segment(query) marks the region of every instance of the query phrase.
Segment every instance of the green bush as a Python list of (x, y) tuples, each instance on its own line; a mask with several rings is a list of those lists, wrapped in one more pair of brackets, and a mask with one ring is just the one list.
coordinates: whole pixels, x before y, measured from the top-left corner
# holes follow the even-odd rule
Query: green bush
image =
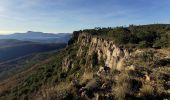
[(140, 43), (139, 41), (138, 47), (141, 48), (145, 48), (149, 47), (149, 44), (145, 41), (141, 41)]
[(80, 63), (83, 65), (87, 64), (86, 63), (86, 59), (84, 58), (82, 58)]
[(130, 39), (129, 41), (130, 37), (131, 36), (127, 33), (118, 33), (120, 34), (116, 34), (115, 37), (116, 42), (120, 44), (125, 44), (129, 43)]
[(147, 31), (143, 31), (145, 32), (140, 32), (136, 34), (137, 36), (141, 41), (152, 42), (157, 38), (157, 34), (155, 32)]
[(170, 35), (164, 34), (166, 35), (162, 35), (160, 38), (156, 39), (155, 44), (154, 42), (154, 47), (159, 48), (170, 47)]
[(141, 59), (146, 62), (149, 61), (153, 61), (154, 59), (154, 52), (150, 50), (151, 51), (147, 51), (145, 52), (141, 55)]

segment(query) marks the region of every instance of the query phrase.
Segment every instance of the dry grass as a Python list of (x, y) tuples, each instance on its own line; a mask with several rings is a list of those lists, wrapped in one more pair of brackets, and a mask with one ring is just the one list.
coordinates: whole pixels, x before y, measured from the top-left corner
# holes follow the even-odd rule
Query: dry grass
[(166, 48), (168, 49), (163, 49), (157, 50), (158, 52), (169, 57), (170, 57), (170, 48)]
[(143, 85), (143, 86), (140, 90), (141, 96), (145, 97), (150, 96), (154, 94), (154, 88), (150, 85)]
[(61, 83), (55, 86), (52, 86), (48, 85), (47, 87), (47, 85), (41, 88), (41, 91), (37, 94), (36, 99), (39, 100), (51, 100), (52, 97), (56, 97), (57, 99), (57, 96), (61, 95), (71, 90), (72, 87), (70, 83), (62, 82)]
[(84, 83), (92, 79), (93, 79), (93, 72), (87, 71), (86, 70), (80, 80), (80, 84), (83, 83)]
[(99, 85), (99, 84), (96, 79), (93, 79), (91, 80), (87, 83), (85, 87), (88, 89), (92, 89), (91, 90), (98, 87)]
[(128, 94), (129, 88), (128, 83), (125, 83), (121, 85), (117, 85), (116, 87), (112, 87), (113, 89), (113, 94), (117, 100), (124, 100), (126, 96), (127, 92)]
[(128, 94), (130, 90), (130, 86), (129, 81), (130, 77), (127, 72), (124, 72), (120, 74), (117, 81), (115, 86), (112, 86), (112, 90), (113, 94), (115, 97), (115, 99), (120, 100), (124, 100), (126, 96), (127, 92)]

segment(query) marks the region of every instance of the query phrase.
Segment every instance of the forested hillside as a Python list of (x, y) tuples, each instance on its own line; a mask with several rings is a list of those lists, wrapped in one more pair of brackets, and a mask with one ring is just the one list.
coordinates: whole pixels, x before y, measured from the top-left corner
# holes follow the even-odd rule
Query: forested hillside
[(56, 54), (57, 50), (60, 50), (58, 49), (56, 50), (50, 51), (43, 53), (37, 53), (24, 56), (20, 57), (17, 58), (12, 60), (0, 63), (0, 81), (4, 80), (12, 76), (17, 74), (30, 68), (36, 64), (44, 60), (49, 58), (55, 54)]

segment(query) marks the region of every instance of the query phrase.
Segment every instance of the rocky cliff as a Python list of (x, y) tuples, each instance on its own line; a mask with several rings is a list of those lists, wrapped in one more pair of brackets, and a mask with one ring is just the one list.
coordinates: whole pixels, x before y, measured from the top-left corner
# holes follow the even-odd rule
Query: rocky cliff
[[(99, 90), (94, 93), (94, 97), (98, 99), (98, 96), (103, 96), (107, 98), (115, 98), (119, 99), (130, 98), (137, 98), (155, 96), (153, 99), (157, 97), (162, 98), (162, 95), (166, 95), (165, 98), (168, 96), (167, 94), (169, 90), (166, 90), (162, 83), (164, 79), (158, 76), (164, 74), (170, 71), (168, 63), (170, 59), (170, 55), (166, 53), (160, 52), (163, 51), (170, 52), (165, 49), (150, 49), (128, 48), (118, 45), (113, 41), (98, 36), (94, 36), (83, 32), (72, 36), (75, 41), (70, 45), (76, 48), (74, 57), (67, 56), (63, 61), (63, 71), (68, 72), (73, 69), (74, 69), (75, 65), (75, 60), (78, 65), (76, 65), (82, 69), (83, 67), (82, 76), (80, 74), (77, 78), (80, 82), (86, 80), (85, 86), (80, 89), (82, 96), (85, 96), (86, 99), (90, 99), (88, 94), (89, 90), (83, 90), (91, 88), (88, 84), (92, 85), (92, 88), (100, 88)], [(167, 64), (164, 65), (158, 64), (161, 61), (165, 61)], [(102, 93), (100, 93), (102, 87), (107, 95), (107, 96)], [(101, 80), (95, 84), (97, 76)], [(96, 84), (101, 84), (101, 86), (93, 87), (93, 85), (98, 85)], [(83, 58), (85, 64), (81, 64)], [(93, 79), (95, 82), (90, 83)], [(150, 92), (147, 94), (144, 92)], [(126, 96), (130, 95), (133, 97)], [(106, 92), (107, 91), (112, 91), (110, 92)], [(155, 93), (152, 91), (156, 91)], [(90, 76), (88, 75), (93, 74)], [(110, 81), (111, 83), (107, 82)], [(159, 89), (164, 89), (162, 90)]]
[[(103, 59), (104, 63), (104, 66), (101, 67), (107, 67), (111, 69), (114, 69), (121, 70), (123, 66), (123, 63), (130, 57), (130, 53), (129, 50), (121, 48), (115, 45), (113, 41), (111, 41), (96, 37), (93, 37), (87, 34), (83, 33), (78, 36), (78, 39), (75, 44), (77, 44), (79, 45), (79, 49), (78, 49), (76, 57), (77, 56), (82, 56), (85, 51), (86, 60), (87, 58), (88, 60), (89, 56), (90, 56), (94, 53), (98, 54), (97, 55), (97, 59), (100, 63)], [(72, 61), (70, 61), (66, 58), (63, 64), (63, 68), (65, 66), (66, 68), (70, 68), (71, 64), (69, 63)]]

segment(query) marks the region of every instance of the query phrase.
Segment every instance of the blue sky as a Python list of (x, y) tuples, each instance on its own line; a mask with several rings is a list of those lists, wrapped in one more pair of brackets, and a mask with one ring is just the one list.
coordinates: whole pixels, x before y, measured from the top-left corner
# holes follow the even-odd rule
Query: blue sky
[(121, 25), (138, 24), (162, 23), (170, 23), (170, 0), (0, 0), (0, 34), (12, 33), (17, 32), (24, 32), (29, 30), (34, 31), (50, 32), (54, 33), (67, 32), (73, 32), (74, 30), (78, 30), (87, 28), (102, 27), (112, 27)]

